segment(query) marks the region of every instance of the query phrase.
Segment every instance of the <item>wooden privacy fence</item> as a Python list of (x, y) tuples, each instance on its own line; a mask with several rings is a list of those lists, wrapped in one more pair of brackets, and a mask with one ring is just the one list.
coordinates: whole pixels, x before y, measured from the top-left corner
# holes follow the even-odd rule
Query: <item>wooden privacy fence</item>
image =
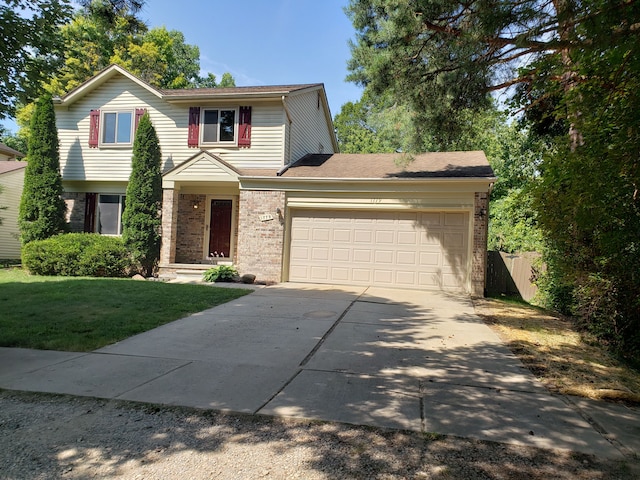
[(532, 271), (532, 266), (535, 260), (539, 258), (540, 254), (533, 252), (528, 252), (512, 254), (496, 251), (488, 251), (487, 274), (487, 295), (494, 295), (504, 294), (509, 295), (519, 295), (526, 301), (531, 300), (537, 291), (537, 287), (531, 283)]

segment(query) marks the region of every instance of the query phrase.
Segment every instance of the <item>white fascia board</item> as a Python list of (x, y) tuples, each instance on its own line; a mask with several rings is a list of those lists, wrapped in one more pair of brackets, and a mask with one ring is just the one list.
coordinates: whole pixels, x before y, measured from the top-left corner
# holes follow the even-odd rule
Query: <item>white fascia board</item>
[(355, 179), (333, 178), (306, 178), (260, 177), (239, 177), (240, 190), (272, 190), (293, 191), (358, 192), (377, 191), (384, 192), (399, 191), (412, 192), (435, 191), (468, 192), (489, 191), (492, 185), (498, 179), (494, 177), (446, 178), (398, 179), (377, 179), (363, 178)]
[(161, 92), (140, 79), (118, 65), (112, 65), (104, 70), (61, 98), (54, 98), (54, 104), (67, 107), (119, 74), (127, 78), (157, 97), (162, 98)]

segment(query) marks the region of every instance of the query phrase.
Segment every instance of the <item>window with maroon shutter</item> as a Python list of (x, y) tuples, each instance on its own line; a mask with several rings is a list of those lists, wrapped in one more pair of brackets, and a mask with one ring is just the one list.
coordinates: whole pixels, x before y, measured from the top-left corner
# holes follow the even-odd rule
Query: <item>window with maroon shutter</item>
[(140, 119), (142, 118), (147, 111), (146, 109), (136, 109), (135, 112), (135, 121), (134, 132), (137, 131)]
[(95, 232), (96, 201), (97, 195), (96, 193), (86, 193), (85, 200), (84, 232), (89, 233)]
[(97, 148), (99, 144), (99, 132), (100, 114), (100, 110), (90, 110), (90, 120), (89, 143), (89, 148)]
[(239, 124), (238, 147), (250, 147), (251, 143), (251, 106), (246, 106), (244, 107), (240, 107), (239, 118)]
[(199, 144), (199, 134), (200, 112), (200, 107), (190, 107), (189, 110), (188, 138), (188, 148), (197, 148)]

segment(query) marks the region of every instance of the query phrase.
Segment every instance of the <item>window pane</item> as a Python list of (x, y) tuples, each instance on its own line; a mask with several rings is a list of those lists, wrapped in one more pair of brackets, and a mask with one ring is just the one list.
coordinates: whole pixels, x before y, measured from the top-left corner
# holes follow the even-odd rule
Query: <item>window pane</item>
[(213, 143), (217, 142), (218, 116), (218, 110), (204, 110), (203, 126), (203, 143)]
[(103, 117), (103, 143), (115, 143), (116, 139), (115, 135), (116, 129), (116, 113), (105, 113)]
[(131, 143), (131, 138), (132, 113), (130, 112), (118, 112), (117, 131), (117, 143)]
[(99, 195), (98, 210), (98, 232), (102, 234), (113, 235), (119, 234), (120, 202), (120, 195)]
[(234, 140), (235, 114), (235, 110), (222, 110), (220, 113), (220, 142), (233, 142)]

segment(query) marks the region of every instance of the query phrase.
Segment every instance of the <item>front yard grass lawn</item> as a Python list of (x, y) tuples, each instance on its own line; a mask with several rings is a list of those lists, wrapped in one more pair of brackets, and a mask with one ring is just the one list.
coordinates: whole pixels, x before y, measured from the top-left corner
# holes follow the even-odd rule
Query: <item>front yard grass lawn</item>
[(0, 347), (10, 347), (83, 352), (91, 351), (189, 315), (240, 297), (251, 292), (245, 289), (220, 288), (204, 285), (173, 284), (125, 279), (74, 277), (50, 277), (32, 276), (20, 269), (0, 269)]

